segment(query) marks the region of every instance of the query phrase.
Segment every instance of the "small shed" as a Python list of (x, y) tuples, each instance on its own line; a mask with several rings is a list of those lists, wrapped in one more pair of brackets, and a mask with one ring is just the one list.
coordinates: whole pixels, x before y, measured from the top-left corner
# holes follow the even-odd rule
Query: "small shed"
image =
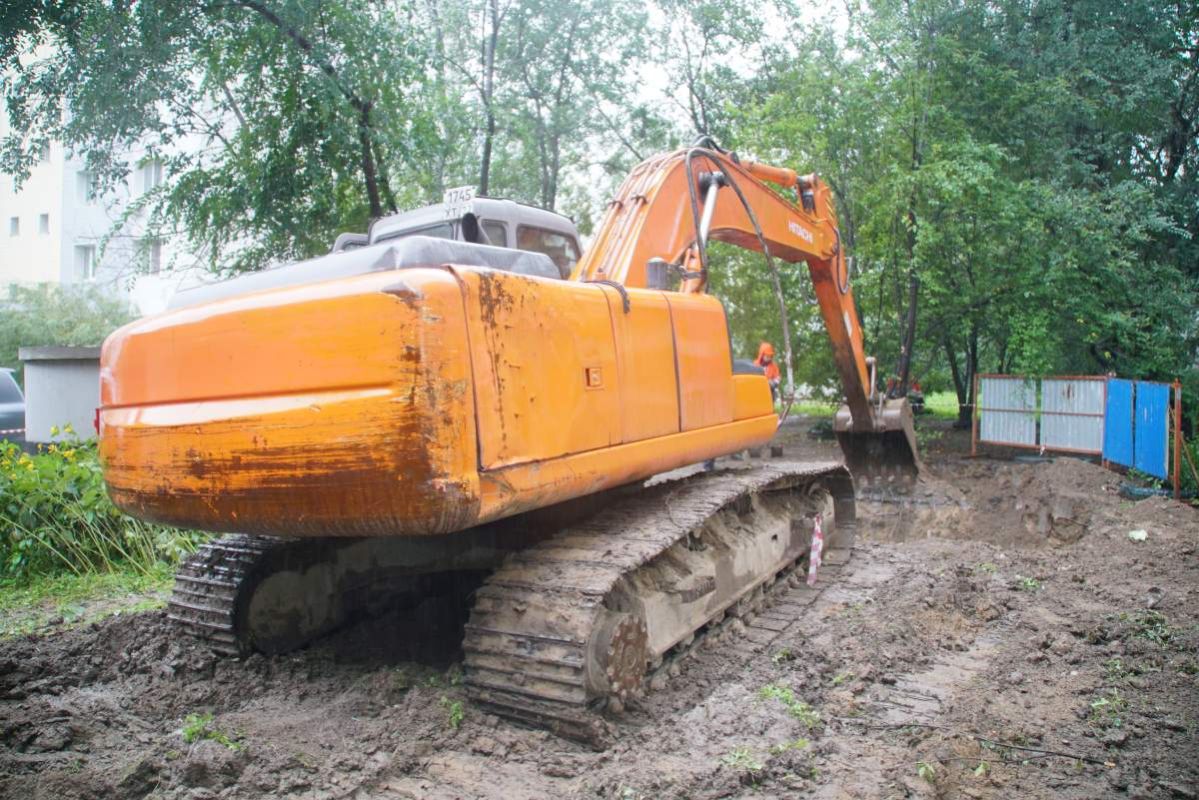
[(60, 346), (19, 347), (19, 357), (24, 366), (25, 401), (26, 405), (26, 441), (32, 443), (47, 443), (63, 437), (51, 435), (51, 428), (63, 429), (69, 423), (79, 438), (92, 438), (95, 434), (94, 425), (95, 411), (99, 405), (99, 387), (100, 347)]

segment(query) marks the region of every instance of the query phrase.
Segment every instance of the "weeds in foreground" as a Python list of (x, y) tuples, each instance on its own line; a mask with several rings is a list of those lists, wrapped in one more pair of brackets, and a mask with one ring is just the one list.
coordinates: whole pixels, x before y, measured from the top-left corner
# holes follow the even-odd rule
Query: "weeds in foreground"
[(458, 730), (461, 726), (464, 720), (465, 713), (463, 704), (461, 700), (449, 700), (451, 699), (443, 694), (440, 699), (440, 705), (447, 710), (448, 715), (447, 720), (449, 726), (454, 730)]
[(820, 724), (821, 716), (806, 702), (797, 698), (792, 689), (774, 684), (769, 684), (759, 689), (759, 696), (765, 700), (779, 700), (787, 709), (789, 714), (800, 721), (808, 728), (812, 728)]
[(244, 746), (230, 735), (213, 725), (213, 717), (212, 713), (198, 714), (192, 713), (185, 718), (181, 733), (184, 742), (190, 744), (205, 740), (210, 740), (235, 751), (239, 750)]
[(1167, 646), (1175, 636), (1175, 632), (1170, 626), (1167, 617), (1156, 610), (1148, 610), (1140, 613), (1133, 619), (1137, 636), (1160, 646)]
[(855, 678), (855, 673), (851, 671), (847, 671), (837, 674), (832, 680), (832, 687), (840, 687), (842, 684)]
[(1118, 689), (1111, 689), (1090, 703), (1090, 720), (1093, 725), (1102, 728), (1118, 728), (1123, 727), (1127, 710), (1129, 706), (1127, 699), (1123, 697)]
[(1021, 576), (1017, 575), (1014, 588), (1020, 591), (1031, 592), (1037, 592), (1041, 587), (1041, 582), (1034, 578)]
[(764, 765), (749, 748), (743, 746), (735, 749), (721, 758), (721, 763), (733, 769), (754, 774), (764, 769)]
[(1128, 677), (1130, 671), (1120, 657), (1114, 657), (1104, 662), (1104, 672), (1106, 681), (1110, 683), (1117, 683), (1122, 681)]
[(937, 773), (935, 767), (927, 762), (921, 761), (917, 762), (916, 769), (917, 776), (930, 784), (935, 784), (937, 779)]
[(779, 755), (788, 751), (798, 751), (806, 749), (810, 746), (810, 741), (805, 738), (799, 738), (795, 740), (774, 745), (770, 749), (771, 755)]

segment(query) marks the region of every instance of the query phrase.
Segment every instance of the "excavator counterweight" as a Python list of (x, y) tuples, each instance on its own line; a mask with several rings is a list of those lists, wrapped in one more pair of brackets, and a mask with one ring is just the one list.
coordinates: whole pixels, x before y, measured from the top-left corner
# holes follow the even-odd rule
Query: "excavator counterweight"
[[(868, 365), (829, 189), (816, 177), (739, 161), (736, 155), (707, 144), (652, 158), (632, 171), (571, 275), (573, 235), (526, 208), (510, 227), (487, 217), (490, 200), (440, 228), (463, 233), (464, 242), (395, 233), (349, 237), (332, 254), (200, 291), (201, 301), (125, 326), (106, 340), (101, 361), (100, 448), (110, 494), (117, 505), (139, 518), (229, 534), (203, 547), (182, 566), (168, 611), (181, 627), (226, 654), (286, 652), (399, 595), (418, 599), (454, 574), (488, 575), (476, 596), (463, 642), (468, 690), (475, 699), (503, 714), (583, 738), (596, 738), (598, 710), (616, 711), (668, 677), (695, 643), (760, 607), (778, 581), (793, 580), (811, 565), (814, 541), (844, 559), (853, 545), (855, 480), (909, 481), (920, 469), (907, 403), (880, 400)], [(847, 399), (835, 425), (850, 470), (837, 463), (741, 462), (741, 467), (664, 478), (662, 474), (767, 443), (779, 422), (766, 377), (735, 370), (724, 306), (707, 292), (709, 238), (730, 242), (788, 263), (807, 263)], [(510, 238), (544, 247), (540, 254), (494, 246)], [(762, 182), (797, 191), (795, 203)]]

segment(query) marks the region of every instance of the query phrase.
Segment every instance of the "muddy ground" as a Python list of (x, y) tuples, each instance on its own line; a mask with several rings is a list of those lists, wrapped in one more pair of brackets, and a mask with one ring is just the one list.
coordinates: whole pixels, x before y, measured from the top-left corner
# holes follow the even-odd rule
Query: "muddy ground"
[[(1199, 512), (1165, 499), (1128, 502), (1117, 495), (1118, 475), (1069, 457), (1043, 461), (966, 457), (967, 436), (930, 425), (924, 447), (933, 480), (913, 501), (866, 503), (853, 561), (822, 576), (827, 588), (811, 606), (784, 592), (745, 633), (698, 650), (679, 676), (615, 719), (616, 743), (599, 752), (485, 715), (464, 698), (454, 660), (454, 621), (427, 609), (416, 621), (387, 618), (365, 623), (294, 656), (228, 661), (174, 636), (162, 612), (149, 612), (54, 634), (0, 642), (0, 798), (326, 798), (712, 798), (735, 797), (1195, 798), (1199, 790)], [(783, 429), (789, 455), (834, 455), (832, 443), (809, 441), (801, 421)]]

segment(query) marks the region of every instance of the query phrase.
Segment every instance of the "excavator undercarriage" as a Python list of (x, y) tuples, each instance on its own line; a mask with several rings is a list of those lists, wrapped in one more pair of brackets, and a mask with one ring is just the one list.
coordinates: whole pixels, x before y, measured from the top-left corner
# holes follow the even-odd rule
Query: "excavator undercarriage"
[(296, 539), (231, 534), (204, 546), (180, 568), (168, 613), (182, 628), (226, 655), (285, 652), (307, 644), (353, 617), (386, 611), (388, 605), (427, 595), (439, 576), (490, 573), (476, 593), (463, 643), (466, 684), (470, 697), (495, 713), (597, 745), (603, 742), (607, 725), (598, 711), (616, 712), (679, 671), (680, 664), (702, 641), (712, 642), (760, 609), (776, 586), (804, 581), (817, 529), (824, 548), (845, 558), (854, 546), (854, 492), (849, 473), (841, 464), (776, 460), (628, 487), (466, 531), (423, 549), (398, 538)]

